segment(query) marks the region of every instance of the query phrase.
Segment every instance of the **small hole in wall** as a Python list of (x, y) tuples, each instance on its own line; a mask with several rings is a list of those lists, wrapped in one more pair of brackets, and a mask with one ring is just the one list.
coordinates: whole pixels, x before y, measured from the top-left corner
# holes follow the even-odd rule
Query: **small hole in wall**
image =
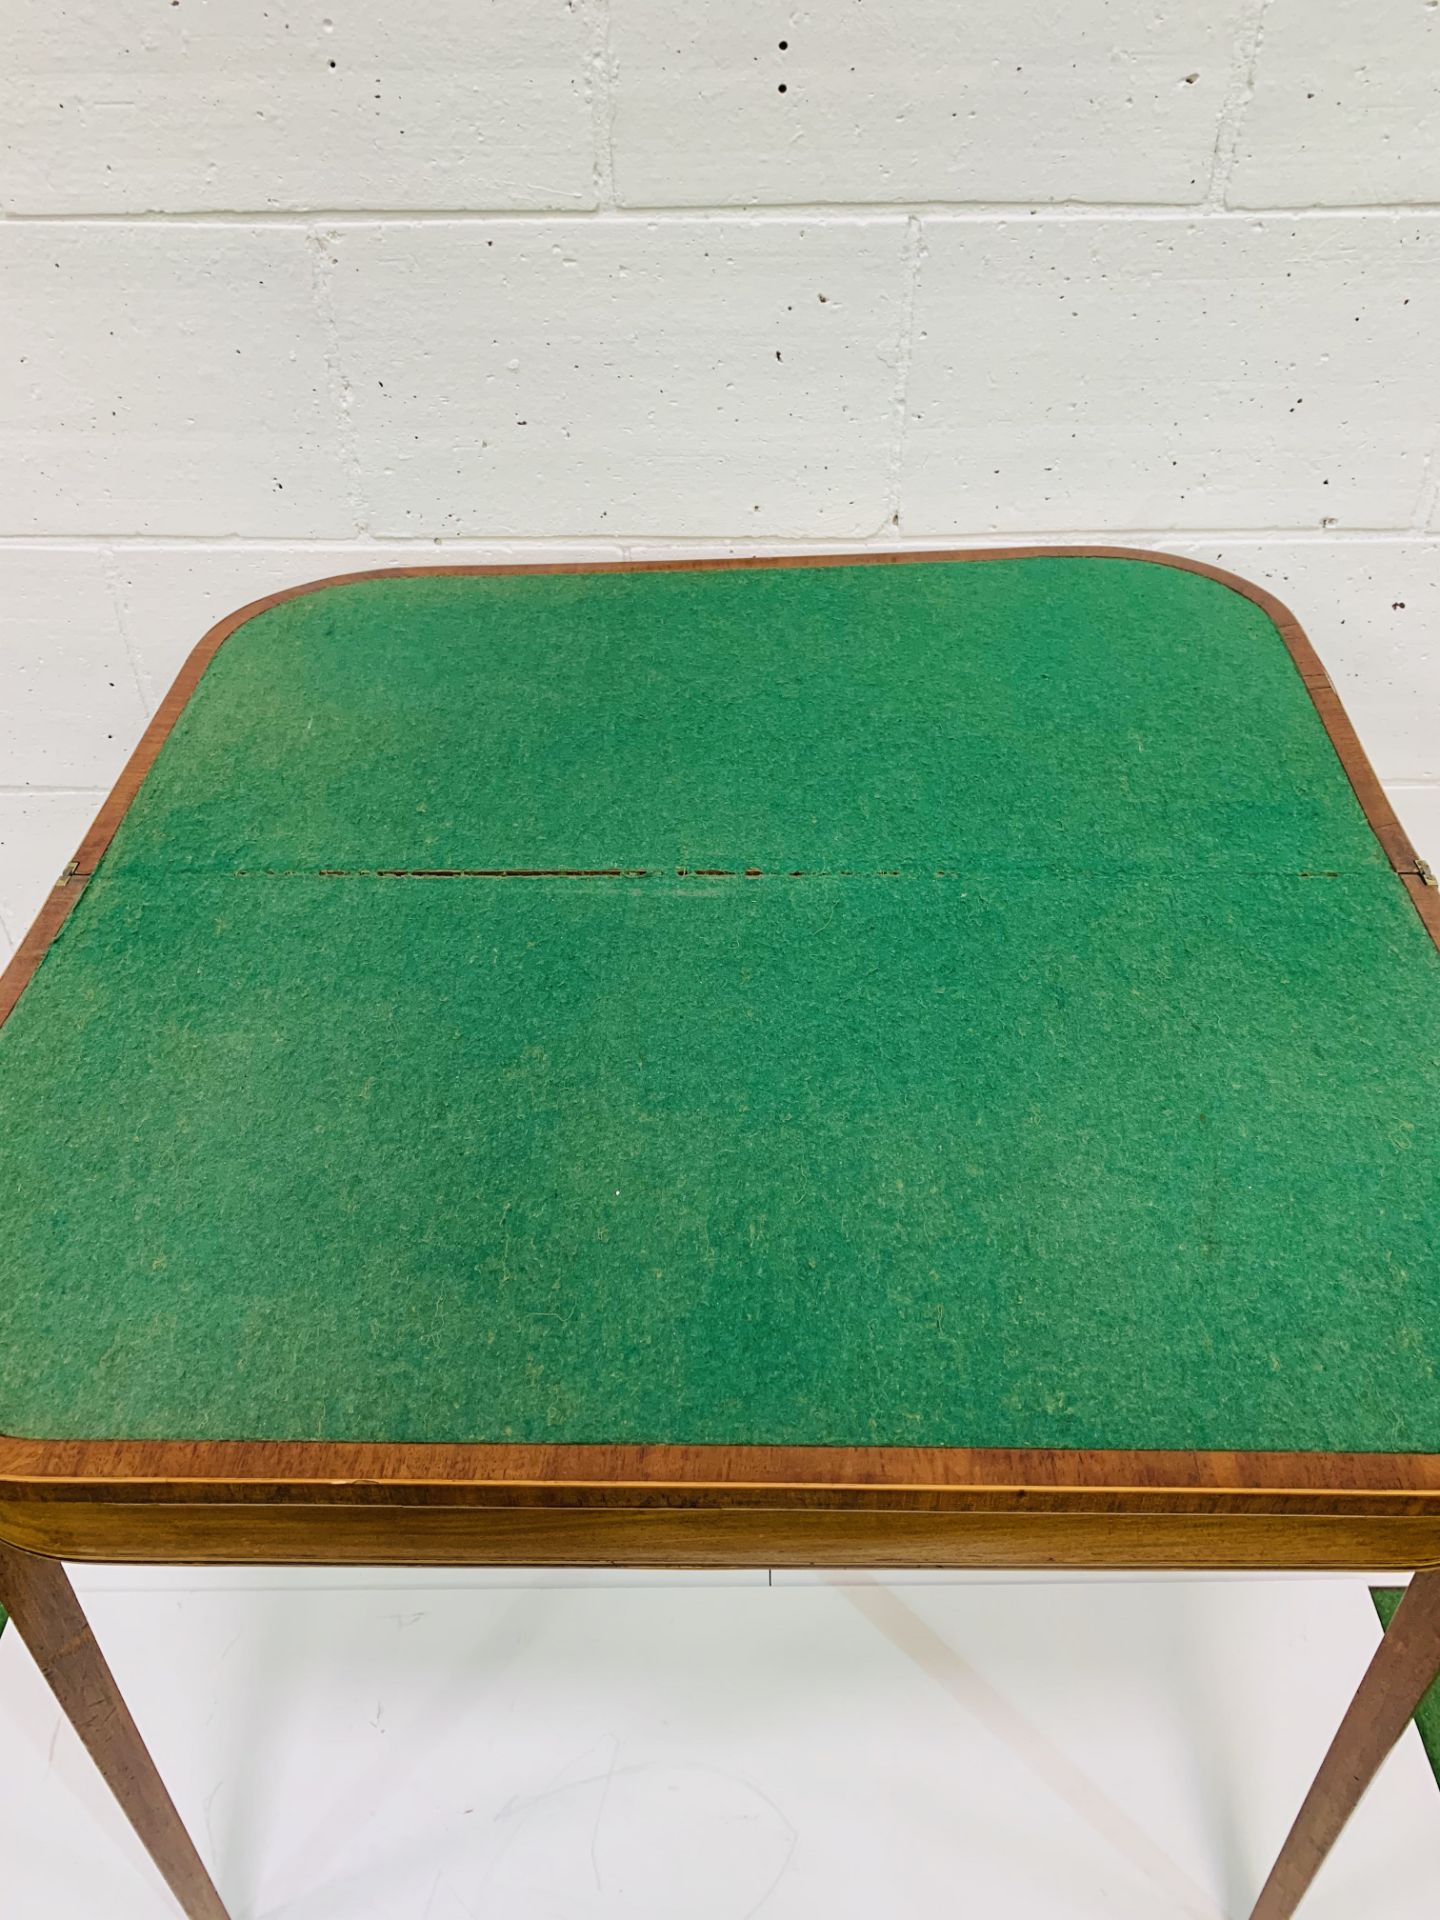
[(778, 92), (782, 94), (787, 93), (787, 87), (785, 83), (780, 83), (778, 86)]
[(779, 50), (784, 51), (788, 49), (788, 40), (782, 40), (778, 42)]

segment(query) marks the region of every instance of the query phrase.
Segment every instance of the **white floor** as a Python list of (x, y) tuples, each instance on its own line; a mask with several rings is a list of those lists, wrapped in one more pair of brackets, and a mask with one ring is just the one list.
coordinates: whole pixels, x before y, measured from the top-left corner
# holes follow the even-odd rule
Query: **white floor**
[[(1154, 1578), (698, 1576), (79, 1569), (74, 1579), (137, 1718), (236, 1920), (600, 1920), (903, 1920), (1243, 1920), (1379, 1633), (1364, 1581), (1350, 1578)], [(0, 1639), (0, 1913), (8, 1920), (166, 1920), (173, 1909), (10, 1628)], [(1440, 1879), (1440, 1794), (1412, 1729), (1347, 1831), (1304, 1909), (1304, 1920), (1430, 1920)]]

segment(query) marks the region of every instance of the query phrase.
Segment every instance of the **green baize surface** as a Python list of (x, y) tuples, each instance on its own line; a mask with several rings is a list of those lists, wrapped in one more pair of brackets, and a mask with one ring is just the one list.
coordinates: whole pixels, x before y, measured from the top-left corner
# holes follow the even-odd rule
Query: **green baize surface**
[(33, 1436), (1411, 1450), (1439, 1449), (1440, 958), (1372, 836), (1279, 635), (1261, 610), (1220, 583), (1143, 561), (1051, 558), (980, 563), (380, 580), (317, 591), (255, 617), (221, 647), (85, 893), (0, 1037), (0, 1430)]

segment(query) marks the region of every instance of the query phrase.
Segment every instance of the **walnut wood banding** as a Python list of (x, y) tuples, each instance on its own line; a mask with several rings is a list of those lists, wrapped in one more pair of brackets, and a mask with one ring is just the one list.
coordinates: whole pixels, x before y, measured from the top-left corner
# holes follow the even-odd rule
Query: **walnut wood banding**
[(1290, 1920), (1340, 1833), (1440, 1671), (1440, 1569), (1416, 1575), (1402, 1599), (1321, 1766), (1254, 1909), (1251, 1920)]
[(89, 1627), (62, 1565), (0, 1544), (0, 1600), (58, 1702), (189, 1920), (228, 1920), (227, 1912), (177, 1813)]
[(170, 1564), (469, 1565), (679, 1567), (853, 1567), (1323, 1570), (1440, 1565), (1440, 1521), (1334, 1516), (1168, 1513), (1096, 1508), (1056, 1513), (1008, 1505), (985, 1511), (938, 1512), (887, 1508), (706, 1508), (688, 1504), (683, 1491), (662, 1505), (585, 1507), (558, 1503), (498, 1507), (369, 1505), (352, 1501), (341, 1487), (331, 1504), (89, 1501), (0, 1503), (0, 1533), (31, 1551), (73, 1558)]
[[(246, 1441), (51, 1441), (0, 1436), (0, 1534), (44, 1552), (135, 1560), (370, 1557), (379, 1536), (392, 1560), (490, 1556), (506, 1531), (520, 1528), (535, 1552), (578, 1562), (604, 1555), (618, 1528), (628, 1551), (698, 1557), (690, 1563), (780, 1564), (787, 1554), (869, 1558), (917, 1564), (1018, 1565), (1029, 1551), (1059, 1565), (1253, 1565), (1440, 1564), (1440, 1455), (1392, 1454), (768, 1447), (412, 1445)], [(1041, 557), (1110, 558), (1169, 566), (1214, 580), (1254, 602), (1275, 624), (1375, 835), (1439, 947), (1440, 898), (1389, 804), (1324, 669), (1294, 615), (1268, 591), (1204, 562), (1128, 548), (1032, 546), (955, 552), (898, 552), (590, 564), (420, 567), (341, 574), (269, 595), (224, 618), (197, 645), (0, 983), (0, 1022), (14, 1006), (103, 854), (196, 685), (223, 642), (248, 620), (297, 595), (371, 579), (993, 561)]]

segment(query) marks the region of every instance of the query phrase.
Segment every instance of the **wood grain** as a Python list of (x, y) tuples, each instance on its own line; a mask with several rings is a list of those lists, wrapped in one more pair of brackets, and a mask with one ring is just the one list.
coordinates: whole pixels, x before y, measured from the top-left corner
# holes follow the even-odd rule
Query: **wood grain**
[(1402, 1599), (1332, 1743), (1254, 1909), (1251, 1920), (1290, 1920), (1328, 1853), (1384, 1761), (1411, 1720), (1423, 1696), (1440, 1671), (1440, 1569), (1417, 1575)]
[(682, 1493), (688, 1505), (1067, 1510), (1333, 1512), (1440, 1516), (1440, 1456), (1421, 1454), (698, 1445), (312, 1443), (261, 1441), (53, 1441), (0, 1439), (0, 1499), (52, 1501), (103, 1495), (133, 1502), (173, 1500), (303, 1504), (329, 1503), (496, 1506), (526, 1504), (664, 1506)]
[(228, 1920), (225, 1909), (173, 1805), (89, 1627), (62, 1566), (0, 1544), (0, 1601), (58, 1702), (189, 1920)]
[(556, 1503), (492, 1508), (353, 1504), (340, 1496), (327, 1505), (127, 1502), (108, 1499), (0, 1503), (0, 1534), (32, 1551), (83, 1560), (229, 1564), (755, 1567), (1111, 1568), (1355, 1570), (1378, 1565), (1411, 1567), (1440, 1564), (1440, 1519), (1336, 1515), (1139, 1512), (1101, 1508), (1045, 1513), (1004, 1506), (976, 1512), (931, 1512), (886, 1507), (813, 1509), (759, 1506), (736, 1509), (695, 1506), (683, 1491), (667, 1505), (583, 1507)]
[[(634, 1553), (738, 1554), (781, 1565), (784, 1553), (854, 1555), (878, 1540), (891, 1564), (1018, 1565), (1026, 1552), (1060, 1555), (1047, 1565), (1418, 1565), (1437, 1557), (1431, 1527), (1440, 1517), (1440, 1456), (1401, 1454), (625, 1446), (403, 1446), (341, 1443), (52, 1441), (0, 1437), (0, 1534), (47, 1551), (125, 1559), (322, 1557), (322, 1536), (338, 1556), (425, 1558), (488, 1554), (508, 1524), (544, 1552), (576, 1560), (618, 1547)], [(1326, 673), (1294, 615), (1268, 591), (1200, 561), (1129, 548), (1032, 546), (1000, 549), (617, 563), (408, 568), (342, 574), (265, 596), (221, 620), (195, 648), (0, 984), (0, 1022), (16, 1003), (105, 851), (173, 726), (222, 643), (249, 620), (292, 597), (358, 581), (426, 577), (984, 562), (1031, 558), (1108, 558), (1168, 566), (1215, 580), (1259, 606), (1276, 626), (1380, 845), (1440, 947), (1440, 898), (1391, 808)], [(676, 1512), (709, 1515), (703, 1528), (674, 1522)]]

